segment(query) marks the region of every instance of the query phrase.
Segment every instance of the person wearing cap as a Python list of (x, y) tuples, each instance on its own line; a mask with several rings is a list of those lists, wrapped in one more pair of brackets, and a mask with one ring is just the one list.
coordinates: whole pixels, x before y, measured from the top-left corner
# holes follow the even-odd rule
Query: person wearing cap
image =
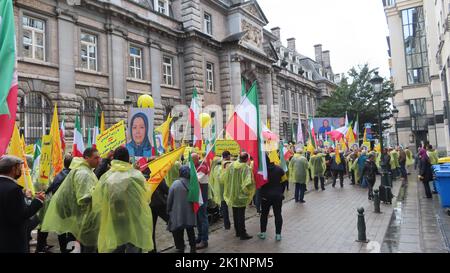
[(297, 148), (296, 153), (290, 161), (288, 170), (289, 176), (289, 183), (295, 183), (295, 202), (305, 203), (304, 198), (304, 194), (306, 190), (306, 184), (308, 176), (308, 162), (306, 158), (303, 154), (303, 150), (301, 148)]
[(21, 177), (23, 160), (17, 157), (8, 155), (0, 156), (0, 253), (25, 253), (29, 252), (29, 244), (27, 230), (27, 223), (30, 217), (36, 214), (43, 205), (45, 198), (45, 193), (41, 192), (37, 193), (30, 205), (25, 204), (25, 196), (23, 192), (23, 188), (17, 184), (17, 179)]

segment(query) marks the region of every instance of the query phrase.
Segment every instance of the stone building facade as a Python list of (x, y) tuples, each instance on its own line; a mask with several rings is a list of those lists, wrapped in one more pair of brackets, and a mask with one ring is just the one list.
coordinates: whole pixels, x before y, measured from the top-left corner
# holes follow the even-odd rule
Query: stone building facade
[[(95, 113), (97, 109), (104, 111), (107, 127), (126, 117), (129, 105), (135, 105), (140, 94), (149, 94), (154, 98), (156, 108), (155, 123), (160, 124), (170, 112), (185, 111), (190, 102), (194, 88), (199, 91), (205, 112), (216, 113), (217, 123), (223, 124), (235, 105), (239, 105), (243, 81), (248, 88), (252, 82), (257, 81), (264, 112), (271, 121), (272, 131), (279, 132), (283, 139), (291, 140), (293, 130), (300, 117), (306, 125), (307, 116), (313, 116), (316, 106), (336, 88), (328, 51), (323, 51), (320, 45), (316, 46), (315, 61), (300, 54), (295, 49), (295, 39), (289, 39), (287, 48), (281, 44), (279, 27), (269, 31), (264, 28), (269, 22), (256, 1), (228, 0), (14, 0), (16, 27), (19, 81), (19, 101), (17, 117), (28, 143), (32, 143), (49, 129), (53, 104), (57, 102), (60, 117), (64, 117), (69, 143), (73, 135), (72, 131), (76, 115), (80, 115), (84, 137), (95, 124)], [(177, 122), (183, 125), (188, 115), (184, 114)]]
[(388, 38), (391, 74), (396, 94), (394, 98), (394, 104), (399, 111), (399, 116), (396, 124), (400, 144), (416, 147), (422, 143), (428, 142), (441, 151), (450, 154), (449, 113), (448, 84), (449, 50), (450, 36), (448, 20), (450, 15), (449, 10), (450, 1), (446, 0), (433, 1), (417, 0), (383, 0), (384, 7), (390, 34)]

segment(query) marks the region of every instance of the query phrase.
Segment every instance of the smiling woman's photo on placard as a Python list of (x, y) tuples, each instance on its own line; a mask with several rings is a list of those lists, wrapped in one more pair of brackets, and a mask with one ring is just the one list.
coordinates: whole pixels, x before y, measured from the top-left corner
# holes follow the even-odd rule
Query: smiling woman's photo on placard
[(141, 157), (152, 157), (152, 143), (153, 121), (153, 109), (148, 109), (132, 108), (128, 119), (127, 138), (127, 142), (126, 146), (129, 152), (130, 156)]

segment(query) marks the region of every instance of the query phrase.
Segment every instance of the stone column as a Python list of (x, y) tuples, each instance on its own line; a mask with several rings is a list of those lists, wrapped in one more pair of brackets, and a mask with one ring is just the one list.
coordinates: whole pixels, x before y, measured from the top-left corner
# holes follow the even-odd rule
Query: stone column
[[(154, 101), (155, 107), (155, 114), (154, 116), (155, 124), (161, 124), (163, 119), (164, 113), (164, 108), (162, 104), (161, 93), (162, 73), (161, 68), (162, 60), (162, 56), (160, 48), (161, 48), (159, 44), (152, 42), (150, 46), (151, 78), (152, 83), (151, 89), (152, 97)], [(173, 71), (177, 71), (174, 68)]]
[[(59, 118), (62, 119), (62, 112), (65, 116), (65, 123), (66, 133), (65, 137), (67, 143), (66, 148), (67, 152), (71, 149), (73, 141), (73, 131), (76, 115), (79, 114), (80, 108), (80, 102), (75, 91), (75, 58), (74, 60), (75, 45), (79, 39), (75, 36), (79, 34), (75, 30), (75, 24), (77, 20), (77, 16), (67, 11), (58, 8), (56, 9), (58, 24), (58, 46), (59, 52), (58, 56), (59, 68), (59, 92), (56, 97), (54, 102), (58, 102), (58, 108), (60, 116)], [(48, 90), (41, 90), (49, 95)], [(76, 56), (80, 56), (78, 52)], [(32, 85), (36, 87), (36, 83)], [(35, 91), (38, 91), (35, 87)]]
[(269, 70), (267, 74), (266, 72), (265, 79), (265, 99), (267, 106), (267, 118), (269, 119), (272, 117), (271, 112), (272, 107), (273, 103), (273, 98), (272, 79), (272, 75), (273, 71)]
[(235, 106), (239, 105), (241, 96), (242, 85), (241, 74), (241, 65), (240, 61), (241, 59), (238, 54), (236, 54), (231, 56), (230, 70), (231, 74), (230, 83), (231, 81), (231, 100), (233, 105)]

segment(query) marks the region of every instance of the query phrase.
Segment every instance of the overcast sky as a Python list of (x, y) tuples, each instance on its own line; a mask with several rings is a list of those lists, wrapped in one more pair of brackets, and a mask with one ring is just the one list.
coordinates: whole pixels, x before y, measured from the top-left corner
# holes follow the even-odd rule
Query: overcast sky
[(314, 44), (323, 44), (323, 50), (330, 50), (331, 58), (331, 64), (335, 73), (346, 73), (351, 67), (368, 62), (371, 68), (380, 67), (380, 76), (389, 77), (388, 58), (386, 36), (389, 34), (381, 0), (257, 0), (269, 21), (268, 30), (277, 26), (281, 28), (281, 38), (283, 45), (287, 46), (287, 38), (295, 37), (297, 50), (302, 54), (315, 59)]

